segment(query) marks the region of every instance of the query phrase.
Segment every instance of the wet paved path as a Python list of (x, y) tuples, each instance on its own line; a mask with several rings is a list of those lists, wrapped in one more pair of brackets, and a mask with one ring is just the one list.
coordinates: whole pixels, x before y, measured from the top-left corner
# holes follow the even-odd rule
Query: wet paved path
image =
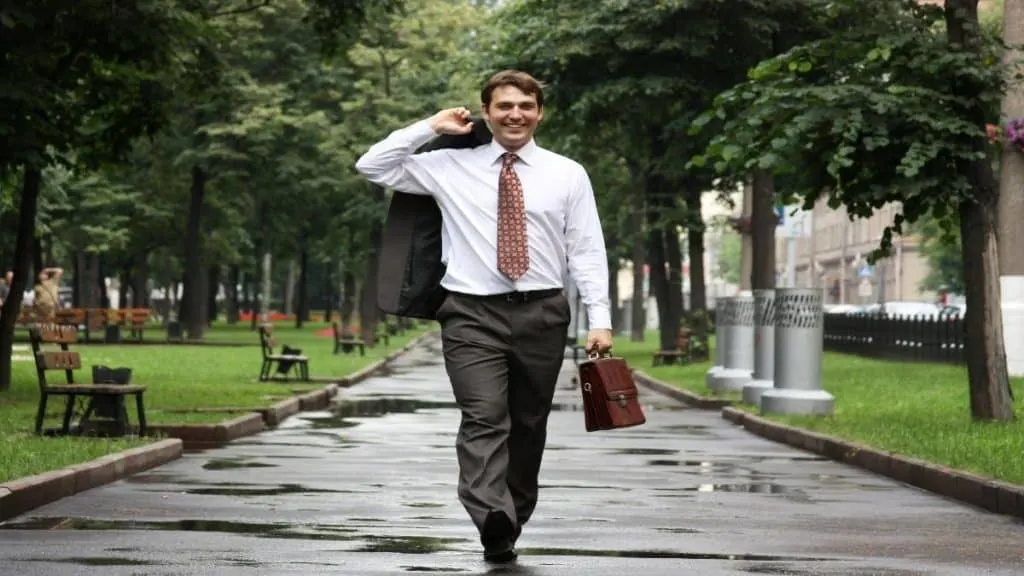
[(556, 400), (559, 410), (552, 415), (539, 508), (520, 541), (520, 562), (514, 567), (490, 568), (482, 562), (477, 537), (455, 494), (454, 433), (458, 423), (435, 340), (394, 364), (394, 373), (341, 392), (347, 408), (339, 413), (307, 413), (288, 420), (282, 428), (205, 453), (195, 453), (153, 471), (46, 506), (7, 523), (0, 531), (0, 574), (340, 574), (364, 576), (419, 573), (569, 575), (841, 574), (846, 575), (961, 574), (1019, 574), (1024, 572), (1024, 528), (1019, 522), (981, 512), (906, 486), (749, 435), (712, 413), (684, 409), (665, 398), (646, 394), (649, 424), (626, 431), (586, 434), (567, 370)]

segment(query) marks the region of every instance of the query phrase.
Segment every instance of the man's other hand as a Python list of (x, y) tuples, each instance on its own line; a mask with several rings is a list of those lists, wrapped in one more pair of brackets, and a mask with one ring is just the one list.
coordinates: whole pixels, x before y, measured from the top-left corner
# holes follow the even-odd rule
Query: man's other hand
[(456, 135), (467, 134), (471, 132), (474, 124), (469, 120), (471, 115), (469, 110), (464, 107), (457, 107), (448, 109), (442, 110), (433, 116), (430, 121), (431, 128), (438, 134), (447, 134)]
[(602, 354), (611, 350), (612, 346), (612, 331), (607, 329), (593, 329), (588, 332), (585, 350), (590, 353), (597, 353)]

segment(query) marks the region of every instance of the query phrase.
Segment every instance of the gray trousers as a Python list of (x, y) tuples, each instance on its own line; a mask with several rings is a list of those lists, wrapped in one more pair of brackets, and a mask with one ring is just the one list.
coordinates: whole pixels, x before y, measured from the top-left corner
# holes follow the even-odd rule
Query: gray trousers
[(438, 311), (437, 318), (441, 324), (445, 364), (462, 417), (456, 443), (459, 472), (459, 499), (482, 534), (489, 514), (504, 512), (513, 526), (524, 524), (533, 513), (538, 498), (538, 477), (546, 440), (546, 429), (557, 379), (563, 362), (571, 313), (568, 301), (562, 293), (534, 299), (511, 301), (501, 297), (480, 297), (453, 293), (448, 296)]

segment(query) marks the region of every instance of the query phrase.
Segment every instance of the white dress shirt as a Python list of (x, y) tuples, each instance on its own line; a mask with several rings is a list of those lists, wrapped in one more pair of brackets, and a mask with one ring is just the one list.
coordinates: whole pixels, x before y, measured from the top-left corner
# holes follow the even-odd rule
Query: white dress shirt
[(369, 149), (356, 163), (356, 169), (372, 183), (406, 193), (433, 195), (443, 216), (442, 252), (448, 271), (440, 284), (449, 291), (480, 295), (558, 288), (564, 288), (567, 273), (575, 282), (587, 311), (589, 327), (595, 329), (611, 329), (606, 249), (592, 186), (585, 170), (579, 163), (540, 147), (532, 140), (516, 153), (519, 159), (514, 166), (522, 184), (526, 212), (529, 266), (524, 276), (514, 282), (497, 270), (497, 245), (498, 186), (504, 148), (496, 142), (470, 149), (444, 149), (415, 154), (415, 150), (437, 135), (425, 119), (395, 131)]

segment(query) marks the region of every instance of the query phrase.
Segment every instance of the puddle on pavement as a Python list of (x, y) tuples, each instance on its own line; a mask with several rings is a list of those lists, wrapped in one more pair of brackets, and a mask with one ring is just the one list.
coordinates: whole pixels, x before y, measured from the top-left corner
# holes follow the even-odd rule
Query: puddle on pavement
[(612, 490), (619, 492), (631, 492), (633, 488), (624, 488), (620, 486), (598, 485), (574, 484), (542, 484), (538, 487), (541, 489), (573, 489), (571, 490), (582, 489)]
[(206, 470), (224, 470), (250, 468), (260, 468), (277, 467), (277, 465), (236, 459), (212, 459), (201, 467)]
[[(739, 569), (742, 573), (784, 576), (818, 576), (821, 571), (807, 570), (788, 565), (765, 563), (740, 567)], [(913, 576), (921, 574), (920, 572), (907, 570), (879, 568), (852, 568), (842, 570), (843, 576)]]
[(462, 573), (469, 572), (469, 570), (457, 568), (438, 567), (416, 566), (403, 566), (402, 569), (408, 572), (425, 573)]
[(72, 517), (70, 518), (34, 518), (19, 522), (0, 524), (0, 530), (62, 530), (127, 531), (133, 530), (156, 531), (212, 532), (287, 539), (338, 540), (350, 541), (361, 539), (355, 527), (311, 524), (251, 523), (216, 520), (201, 520), (189, 519), (166, 521), (120, 520), (109, 520), (89, 518)]
[(525, 548), (519, 550), (520, 555), (551, 556), (612, 557), (653, 559), (717, 560), (724, 561), (784, 562), (828, 562), (834, 560), (829, 558), (807, 557), (793, 557), (753, 554), (701, 553), (692, 553), (661, 550), (580, 550), (557, 548)]
[(80, 557), (58, 558), (51, 557), (35, 558), (18, 558), (13, 560), (23, 562), (42, 562), (51, 563), (72, 564), (95, 567), (104, 566), (151, 566), (159, 564), (154, 561), (115, 557), (104, 556), (102, 557)]
[(402, 414), (414, 413), (420, 410), (437, 409), (458, 409), (458, 405), (453, 402), (432, 402), (391, 396), (368, 399), (364, 398), (357, 399), (342, 400), (333, 407), (331, 416), (315, 418), (306, 418), (311, 424), (314, 429), (345, 428), (356, 426), (360, 423), (353, 420), (353, 418), (379, 417), (389, 414), (404, 413)]
[(672, 488), (655, 488), (654, 490), (658, 492), (723, 492), (746, 493), (783, 494), (803, 494), (802, 490), (789, 486), (768, 482), (752, 482), (750, 483), (733, 483), (711, 484), (702, 484)]
[(705, 425), (687, 424), (674, 424), (672, 425), (667, 425), (659, 427), (660, 429), (665, 430), (677, 431), (701, 434), (706, 433), (709, 427)]
[[(459, 410), (458, 404), (453, 401), (430, 401), (413, 399), (401, 394), (384, 395), (370, 395), (341, 400), (333, 407), (330, 416), (318, 417), (304, 417), (310, 424), (313, 429), (336, 429), (356, 426), (360, 423), (353, 419), (380, 417), (392, 414), (410, 414), (425, 410)], [(581, 404), (573, 403), (554, 403), (551, 408), (552, 412), (579, 412), (583, 409)], [(701, 427), (690, 427), (695, 430)], [(671, 406), (663, 409), (673, 409)]]
[(412, 554), (427, 554), (449, 550), (448, 544), (464, 543), (466, 539), (454, 538), (446, 538), (419, 536), (393, 537), (368, 536), (364, 538), (368, 542), (356, 551), (366, 552)]
[(665, 449), (641, 448), (628, 448), (626, 449), (619, 449), (611, 451), (612, 454), (623, 455), (648, 455), (652, 456), (663, 455), (673, 455), (679, 453), (679, 450)]
[(414, 502), (402, 504), (404, 506), (414, 508), (442, 508), (446, 506), (440, 503), (428, 502)]
[(185, 490), (185, 494), (200, 495), (227, 496), (271, 496), (301, 494), (334, 493), (359, 493), (358, 491), (350, 490), (328, 489), (311, 488), (303, 485), (290, 483), (269, 487), (214, 487), (190, 489)]
[(654, 530), (664, 533), (681, 534), (700, 534), (704, 532), (698, 529), (688, 528), (679, 528), (661, 527)]

